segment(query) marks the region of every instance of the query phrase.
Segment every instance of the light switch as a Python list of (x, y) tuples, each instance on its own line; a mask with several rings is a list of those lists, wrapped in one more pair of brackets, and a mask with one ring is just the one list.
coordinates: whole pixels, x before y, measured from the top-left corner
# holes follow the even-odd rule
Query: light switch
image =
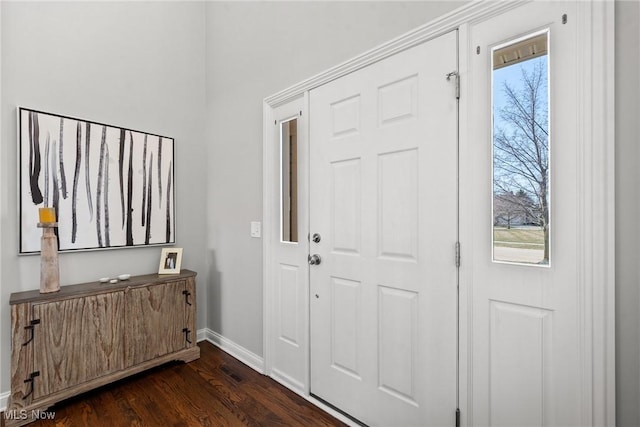
[(260, 238), (261, 236), (261, 222), (257, 222), (253, 221), (255, 222), (251, 222), (251, 237), (256, 238)]

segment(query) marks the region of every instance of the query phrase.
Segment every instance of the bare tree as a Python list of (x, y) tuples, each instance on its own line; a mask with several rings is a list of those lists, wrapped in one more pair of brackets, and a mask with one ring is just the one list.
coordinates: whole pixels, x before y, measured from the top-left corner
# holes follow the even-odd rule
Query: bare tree
[(548, 199), (549, 181), (549, 148), (547, 70), (546, 65), (537, 60), (529, 72), (522, 66), (521, 88), (517, 89), (505, 81), (502, 88), (506, 101), (505, 105), (499, 110), (502, 126), (498, 126), (494, 133), (494, 194), (525, 194), (535, 205), (530, 209), (530, 213), (542, 229), (544, 234), (544, 255), (543, 262), (549, 262), (549, 203)]

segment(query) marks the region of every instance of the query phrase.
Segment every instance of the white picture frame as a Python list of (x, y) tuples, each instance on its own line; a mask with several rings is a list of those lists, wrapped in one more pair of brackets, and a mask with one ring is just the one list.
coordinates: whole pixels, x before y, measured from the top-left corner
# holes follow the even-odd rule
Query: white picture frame
[(181, 265), (183, 248), (163, 248), (161, 254), (159, 266), (158, 274), (162, 275), (173, 274), (179, 274), (181, 270)]

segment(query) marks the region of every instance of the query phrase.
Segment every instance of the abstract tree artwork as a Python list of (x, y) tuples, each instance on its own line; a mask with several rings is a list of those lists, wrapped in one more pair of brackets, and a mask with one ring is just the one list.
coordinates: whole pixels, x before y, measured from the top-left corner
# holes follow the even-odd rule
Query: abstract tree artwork
[(40, 207), (53, 207), (58, 221), (57, 235), (59, 251), (88, 250), (170, 244), (175, 244), (174, 142), (171, 138), (90, 121), (18, 107), (19, 164), (20, 254), (39, 253), (41, 230), (37, 227)]

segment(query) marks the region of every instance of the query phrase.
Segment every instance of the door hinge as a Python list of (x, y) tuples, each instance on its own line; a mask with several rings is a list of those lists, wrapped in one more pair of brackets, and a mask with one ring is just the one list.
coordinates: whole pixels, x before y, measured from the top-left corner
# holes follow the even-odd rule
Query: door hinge
[(460, 262), (461, 258), (460, 251), (460, 243), (459, 241), (455, 243), (455, 265), (456, 267), (460, 267)]
[(460, 427), (461, 417), (460, 409), (458, 407), (456, 410), (455, 421), (455, 425), (456, 427)]
[(183, 328), (182, 331), (185, 335), (185, 340), (190, 344), (193, 342), (190, 340), (190, 336), (191, 330), (187, 328)]
[(40, 319), (35, 319), (31, 320), (29, 325), (24, 327), (25, 330), (29, 330), (30, 332), (30, 336), (28, 340), (21, 345), (25, 346), (27, 345), (34, 340), (34, 331), (35, 325), (41, 324), (40, 323)]
[(460, 99), (460, 76), (458, 72), (457, 71), (453, 71), (451, 72), (446, 74), (446, 77), (447, 81), (451, 81), (451, 77), (455, 77), (455, 93), (456, 99)]
[(187, 290), (183, 290), (182, 293), (185, 297), (185, 303), (190, 306), (192, 305), (190, 301), (189, 300), (189, 296), (192, 294)]
[(40, 371), (33, 371), (29, 376), (29, 378), (25, 379), (24, 382), (26, 384), (30, 384), (30, 388), (29, 392), (25, 394), (21, 399), (25, 400), (34, 393), (34, 379), (40, 375)]

